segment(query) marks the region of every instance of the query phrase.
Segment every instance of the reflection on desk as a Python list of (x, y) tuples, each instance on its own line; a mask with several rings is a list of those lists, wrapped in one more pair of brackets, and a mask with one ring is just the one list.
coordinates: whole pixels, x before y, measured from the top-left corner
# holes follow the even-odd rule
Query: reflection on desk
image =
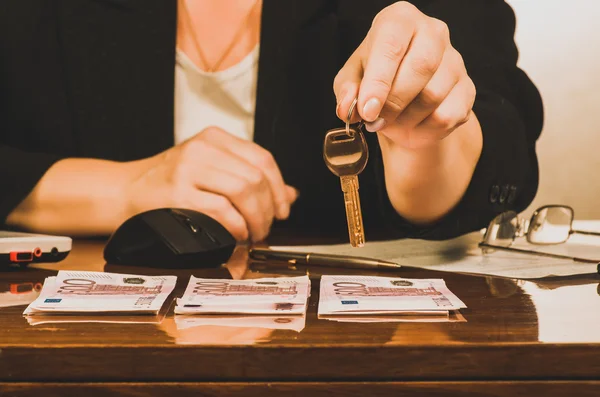
[(186, 330), (191, 328), (207, 326), (215, 326), (241, 328), (258, 328), (288, 330), (292, 330), (296, 332), (300, 332), (305, 328), (306, 318), (304, 315), (298, 316), (294, 315), (286, 316), (243, 315), (208, 315), (194, 316), (179, 315), (175, 317), (175, 323), (178, 331)]
[(6, 281), (0, 281), (0, 308), (3, 307), (17, 306), (26, 305), (34, 301), (39, 295), (42, 287), (42, 283), (36, 282), (35, 283), (28, 280), (14, 280), (10, 282)]
[(600, 335), (600, 296), (598, 292), (598, 282), (574, 286), (565, 286), (548, 289), (536, 283), (524, 283), (521, 288), (528, 294), (534, 305), (538, 319), (538, 326), (539, 330), (538, 341), (548, 343), (597, 343)]
[[(76, 340), (91, 344), (105, 344), (107, 336), (115, 342), (137, 340), (141, 343), (189, 343), (196, 340), (199, 345), (206, 344), (229, 345), (234, 344), (262, 343), (317, 344), (347, 345), (356, 343), (419, 344), (435, 340), (450, 343), (472, 343), (485, 341), (510, 342), (516, 341), (525, 342), (538, 340), (537, 312), (530, 298), (516, 282), (510, 280), (423, 271), (416, 269), (403, 270), (402, 277), (443, 278), (451, 289), (467, 304), (468, 308), (463, 313), (466, 323), (390, 323), (344, 324), (318, 319), (316, 315), (319, 289), (318, 279), (323, 271), (333, 274), (348, 274), (346, 269), (321, 269), (310, 273), (313, 284), (305, 328), (292, 338), (285, 330), (270, 330), (260, 327), (233, 327), (215, 324), (185, 329), (177, 326), (171, 310), (164, 320), (154, 323), (155, 330), (148, 324), (137, 324), (131, 321), (118, 324), (102, 324), (102, 338), (95, 335), (93, 324), (67, 323), (53, 324), (62, 331), (45, 333), (43, 328), (35, 328), (39, 339), (49, 344)], [(240, 248), (224, 268), (212, 269), (168, 271), (178, 276), (178, 283), (173, 297), (181, 296), (191, 274), (201, 277), (248, 278), (266, 277), (265, 273), (253, 272), (248, 265), (246, 251)], [(101, 252), (100, 246), (90, 251), (87, 245), (82, 251), (74, 250), (72, 259), (61, 265), (39, 265), (43, 267), (48, 267), (89, 270), (98, 270), (96, 261), (82, 258), (83, 251), (87, 249), (92, 256)], [(106, 265), (105, 270), (113, 272), (147, 274), (165, 274), (165, 269), (136, 268)], [(28, 269), (35, 282), (41, 282), (49, 273), (34, 269)], [(27, 320), (15, 315), (22, 312), (23, 306), (12, 311), (12, 322), (23, 325)], [(364, 274), (388, 275), (384, 272), (367, 272)], [(510, 294), (497, 294), (501, 290), (511, 290)], [(14, 342), (18, 342), (18, 334), (11, 333)]]
[[(214, 323), (194, 324), (194, 320), (179, 320), (172, 314), (172, 305), (160, 323), (62, 323), (30, 325), (22, 315), (25, 305), (0, 308), (0, 391), (3, 382), (142, 382), (332, 382), (385, 382), (396, 381), (459, 382), (510, 381), (561, 379), (575, 382), (584, 379), (596, 379), (600, 370), (600, 299), (596, 290), (600, 281), (598, 275), (540, 281), (524, 281), (404, 268), (397, 275), (410, 278), (443, 278), (448, 286), (469, 307), (463, 311), (466, 322), (412, 323), (344, 323), (317, 319), (319, 273), (348, 274), (346, 269), (307, 269), (312, 281), (312, 291), (303, 325), (288, 324), (290, 329), (271, 329), (263, 324), (234, 324)], [(165, 269), (125, 268), (104, 264), (101, 259), (102, 242), (75, 242), (71, 256), (63, 263), (39, 265), (24, 270), (2, 274), (1, 280), (37, 283), (61, 269), (68, 269), (145, 274), (165, 273)], [(179, 277), (174, 297), (182, 295), (191, 274), (199, 277), (238, 278), (265, 277), (251, 268), (242, 248), (230, 264), (221, 268), (167, 272)], [(369, 275), (390, 275), (385, 272), (365, 272)]]

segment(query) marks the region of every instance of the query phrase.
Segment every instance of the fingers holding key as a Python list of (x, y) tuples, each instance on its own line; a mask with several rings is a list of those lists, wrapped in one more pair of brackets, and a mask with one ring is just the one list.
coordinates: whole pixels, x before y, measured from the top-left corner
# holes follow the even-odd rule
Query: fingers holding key
[[(426, 15), (407, 2), (398, 2), (384, 9), (377, 15), (367, 36), (337, 75), (333, 85), (338, 103), (337, 116), (345, 122), (353, 98), (358, 98), (357, 113), (366, 122), (365, 126), (368, 131), (386, 131), (386, 135), (393, 140), (396, 131), (407, 131), (421, 128), (423, 121), (430, 119), (423, 126), (441, 125), (446, 123), (435, 123), (438, 117), (435, 111), (439, 108), (445, 111), (445, 103), (457, 86), (461, 85), (463, 94), (471, 83), (461, 56), (451, 45), (449, 29), (444, 22)], [(451, 99), (460, 101), (459, 107), (471, 107), (475, 96), (454, 94)], [(445, 130), (438, 133), (443, 136), (453, 130)], [(357, 122), (359, 117), (355, 116), (351, 122)]]
[(413, 129), (434, 112), (446, 99), (457, 84), (459, 80), (459, 75), (455, 70), (454, 64), (455, 62), (454, 57), (461, 57), (453, 48), (446, 51), (440, 66), (424, 88), (417, 94), (409, 105), (395, 118), (395, 122), (404, 129)]
[[(379, 117), (388, 123), (392, 123), (408, 108), (430, 83), (433, 77), (439, 71), (441, 77), (452, 77), (447, 74), (439, 70), (444, 54), (446, 44), (444, 40), (432, 34), (429, 24), (417, 30), (411, 44), (410, 48), (399, 67), (396, 75), (392, 83), (391, 89)], [(444, 82), (437, 82), (438, 85), (448, 84)]]
[(438, 131), (438, 140), (443, 138), (459, 127), (468, 122), (473, 113), (472, 110), (476, 94), (476, 90), (473, 82), (469, 79), (463, 79), (455, 86), (446, 99), (435, 111), (419, 124), (419, 128), (431, 131)]
[[(468, 122), (473, 114), (472, 109), (475, 96), (475, 85), (468, 79), (463, 79), (455, 86), (441, 104), (423, 120), (419, 122), (417, 126), (409, 127), (407, 123), (405, 127), (391, 127), (381, 132), (388, 136), (393, 137), (397, 143), (406, 148), (413, 149), (419, 149), (434, 146), (449, 135), (459, 127)], [(410, 125), (414, 125), (415, 121), (421, 119), (423, 112), (421, 115), (410, 120)]]
[(383, 110), (399, 113), (404, 106), (405, 96), (399, 89), (397, 79), (400, 66), (411, 51), (411, 42), (416, 30), (415, 24), (403, 15), (392, 14), (387, 16), (380, 16), (375, 22), (365, 41), (361, 61), (364, 71), (363, 77), (361, 81), (358, 99), (358, 109), (361, 116), (366, 122), (375, 122), (380, 116)]

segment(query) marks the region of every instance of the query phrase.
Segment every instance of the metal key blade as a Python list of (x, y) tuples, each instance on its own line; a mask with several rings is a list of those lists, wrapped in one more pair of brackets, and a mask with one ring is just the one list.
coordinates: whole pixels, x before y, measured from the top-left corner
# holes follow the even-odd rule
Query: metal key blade
[(365, 244), (365, 235), (363, 226), (362, 213), (360, 203), (358, 175), (351, 175), (349, 176), (340, 176), (341, 184), (344, 195), (346, 214), (348, 226), (350, 244), (354, 247), (363, 247)]
[(341, 183), (344, 196), (345, 205), (350, 242), (353, 247), (362, 247), (365, 243), (365, 238), (360, 204), (358, 176), (364, 169), (368, 160), (368, 149), (366, 141), (360, 129), (352, 129), (350, 136), (345, 129), (334, 129), (327, 133), (324, 144), (324, 160), (329, 169), (336, 175), (341, 178)]

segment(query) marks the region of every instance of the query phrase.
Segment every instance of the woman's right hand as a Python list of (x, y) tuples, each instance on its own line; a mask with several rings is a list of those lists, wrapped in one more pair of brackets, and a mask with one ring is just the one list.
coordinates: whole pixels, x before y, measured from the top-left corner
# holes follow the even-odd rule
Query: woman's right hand
[(285, 184), (279, 169), (272, 155), (266, 150), (254, 143), (240, 139), (216, 127), (209, 127), (190, 139), (148, 160), (149, 166), (126, 187), (126, 212), (127, 216), (155, 208), (168, 207), (188, 208), (202, 212), (216, 219), (234, 235), (238, 241), (250, 240), (260, 241), (267, 237), (274, 219), (286, 219), (289, 215), (291, 206), (297, 197), (297, 191), (292, 187)]

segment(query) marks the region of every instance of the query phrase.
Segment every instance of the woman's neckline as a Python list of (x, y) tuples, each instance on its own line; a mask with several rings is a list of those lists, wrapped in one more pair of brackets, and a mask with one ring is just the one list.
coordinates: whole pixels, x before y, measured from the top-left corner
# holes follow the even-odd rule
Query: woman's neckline
[(181, 63), (183, 66), (191, 68), (195, 73), (199, 75), (221, 79), (229, 79), (234, 78), (245, 71), (256, 63), (258, 59), (260, 44), (257, 44), (244, 58), (237, 63), (225, 69), (213, 72), (204, 71), (198, 67), (184, 51), (177, 47), (176, 52), (177, 62)]

